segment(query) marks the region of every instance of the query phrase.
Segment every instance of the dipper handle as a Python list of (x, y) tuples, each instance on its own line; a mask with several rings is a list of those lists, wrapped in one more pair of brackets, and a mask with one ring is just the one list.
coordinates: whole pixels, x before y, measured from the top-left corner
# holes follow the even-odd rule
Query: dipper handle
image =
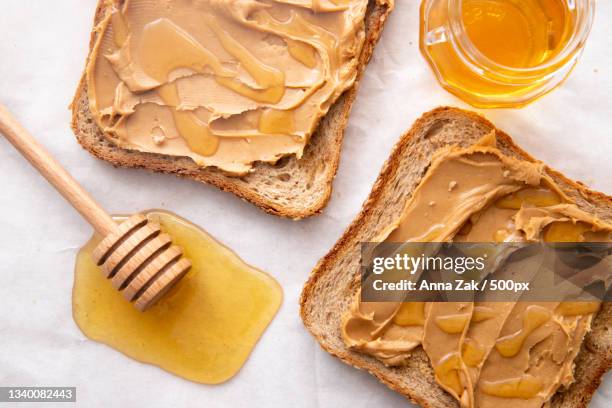
[(0, 103), (0, 130), (10, 142), (54, 187), (102, 236), (106, 236), (117, 229), (117, 225), (105, 211), (54, 158), (50, 155), (46, 149), (34, 139), (31, 135), (13, 116), (4, 106)]

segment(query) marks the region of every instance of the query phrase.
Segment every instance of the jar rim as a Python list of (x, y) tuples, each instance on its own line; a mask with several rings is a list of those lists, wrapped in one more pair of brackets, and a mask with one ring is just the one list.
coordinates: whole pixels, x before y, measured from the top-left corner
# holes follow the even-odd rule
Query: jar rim
[(557, 65), (562, 66), (574, 55), (580, 52), (589, 35), (594, 18), (595, 0), (562, 0), (573, 4), (576, 15), (576, 21), (570, 38), (564, 46), (562, 51), (540, 64), (530, 67), (513, 67), (496, 62), (481, 52), (469, 38), (462, 16), (462, 6), (463, 0), (448, 0), (449, 27), (451, 32), (451, 41), (458, 52), (473, 69), (480, 70), (484, 68), (488, 71), (528, 77), (533, 75), (540, 77), (541, 71), (548, 71)]

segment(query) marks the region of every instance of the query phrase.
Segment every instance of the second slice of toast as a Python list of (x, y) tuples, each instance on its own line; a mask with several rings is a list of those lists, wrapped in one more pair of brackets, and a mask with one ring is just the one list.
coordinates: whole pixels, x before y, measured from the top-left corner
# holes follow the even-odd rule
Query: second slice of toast
[[(360, 284), (360, 243), (373, 241), (387, 227), (400, 217), (408, 200), (426, 172), (435, 151), (449, 145), (468, 147), (495, 129), (497, 137), (497, 145), (503, 154), (529, 161), (536, 160), (517, 146), (510, 137), (481, 116), (454, 108), (438, 108), (423, 115), (399, 141), (382, 170), (362, 210), (328, 254), (316, 265), (304, 287), (301, 298), (301, 316), (305, 325), (325, 350), (349, 364), (368, 371), (388, 386), (423, 407), (457, 407), (457, 401), (437, 385), (428, 357), (420, 347), (413, 352), (405, 367), (387, 367), (375, 358), (349, 349), (343, 341), (341, 333), (341, 318), (349, 307)], [(612, 332), (609, 328), (612, 317), (612, 304), (605, 303), (593, 322), (592, 329), (585, 339), (576, 360), (575, 381), (568, 390), (555, 394), (551, 401), (553, 407), (582, 407), (587, 405), (605, 373), (612, 366)], [(612, 222), (612, 197), (588, 189), (580, 183), (572, 181), (553, 169), (546, 168), (546, 172), (580, 208), (608, 222)]]
[[(252, 172), (242, 177), (231, 177), (214, 168), (200, 168), (189, 158), (148, 153), (120, 148), (106, 138), (93, 119), (89, 107), (85, 75), (81, 79), (72, 104), (72, 128), (80, 144), (93, 155), (116, 166), (146, 169), (175, 175), (214, 185), (254, 204), (271, 214), (298, 219), (319, 213), (327, 203), (331, 194), (332, 184), (337, 170), (344, 133), (351, 107), (355, 99), (361, 75), (371, 56), (389, 14), (393, 8), (393, 0), (370, 0), (365, 17), (365, 41), (359, 59), (357, 78), (352, 86), (339, 97), (321, 121), (306, 147), (302, 158), (298, 160), (293, 156), (287, 156), (275, 164), (256, 163)], [(94, 27), (104, 16), (111, 2), (100, 0), (95, 15)], [(96, 40), (97, 33), (93, 31), (90, 40), (90, 52)]]

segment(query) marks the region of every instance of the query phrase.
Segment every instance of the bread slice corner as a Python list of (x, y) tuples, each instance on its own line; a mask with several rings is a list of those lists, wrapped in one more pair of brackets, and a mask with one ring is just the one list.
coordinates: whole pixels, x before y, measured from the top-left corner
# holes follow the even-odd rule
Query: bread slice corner
[[(414, 123), (413, 127), (400, 138), (384, 166), (360, 212), (328, 254), (320, 260), (311, 273), (302, 291), (300, 302), (300, 313), (304, 324), (324, 350), (348, 364), (369, 372), (390, 388), (402, 394), (415, 403), (424, 407), (458, 407), (457, 402), (437, 385), (428, 357), (420, 347), (414, 351), (406, 366), (398, 367), (387, 367), (373, 357), (349, 350), (343, 342), (340, 330), (342, 316), (348, 308), (359, 286), (360, 276), (360, 242), (372, 241), (384, 228), (400, 216), (407, 201), (427, 170), (434, 152), (440, 148), (448, 145), (469, 146), (495, 128), (499, 147), (504, 154), (530, 161), (536, 160), (518, 147), (508, 135), (477, 114), (450, 107), (441, 107), (424, 114)], [(612, 304), (605, 303), (593, 322), (592, 330), (587, 336), (575, 361), (575, 383), (568, 389), (557, 392), (551, 401), (553, 407), (586, 407), (604, 375), (612, 365), (612, 332), (609, 328), (612, 317)], [(545, 170), (582, 209), (612, 223), (612, 197), (590, 190), (581, 183), (573, 181), (547, 166)]]
[[(297, 219), (303, 218), (320, 213), (330, 198), (333, 180), (337, 171), (344, 132), (350, 111), (356, 95), (361, 76), (371, 56), (389, 14), (393, 8), (393, 2), (389, 0), (370, 0), (365, 17), (365, 41), (359, 59), (359, 71), (355, 83), (335, 102), (322, 120), (307, 146), (301, 160), (289, 155), (275, 164), (257, 163), (251, 173), (241, 177), (229, 176), (214, 168), (200, 168), (189, 157), (176, 157), (120, 148), (105, 137), (90, 113), (85, 73), (81, 78), (71, 106), (72, 112), (72, 128), (80, 144), (93, 155), (118, 167), (142, 168), (157, 172), (168, 173), (216, 186), (254, 204), (270, 214)], [(104, 0), (99, 0), (94, 19), (94, 28), (104, 16), (112, 3)], [(90, 53), (98, 34), (92, 31), (90, 41)]]

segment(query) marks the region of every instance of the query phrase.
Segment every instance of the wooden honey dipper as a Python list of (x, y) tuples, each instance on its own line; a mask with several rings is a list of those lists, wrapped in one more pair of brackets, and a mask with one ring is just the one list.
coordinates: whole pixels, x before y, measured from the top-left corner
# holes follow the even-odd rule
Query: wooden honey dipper
[(162, 233), (158, 224), (150, 221), (142, 214), (136, 214), (118, 225), (105, 211), (78, 183), (17, 121), (4, 106), (0, 105), (0, 130), (14, 147), (19, 151), (92, 226), (104, 238), (93, 252), (94, 260), (116, 289), (139, 310), (144, 311), (158, 300), (187, 273), (191, 266), (190, 261), (182, 256), (182, 250), (171, 243), (171, 238), (166, 234)]

